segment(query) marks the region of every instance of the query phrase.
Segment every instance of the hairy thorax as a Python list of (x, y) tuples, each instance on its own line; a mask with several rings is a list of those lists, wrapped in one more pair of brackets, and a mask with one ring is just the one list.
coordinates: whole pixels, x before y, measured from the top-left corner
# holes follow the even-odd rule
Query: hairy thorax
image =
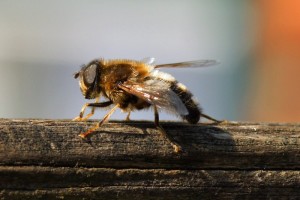
[(101, 80), (100, 87), (103, 88), (102, 91), (106, 91), (102, 94), (111, 100), (116, 104), (119, 104), (121, 109), (125, 111), (130, 111), (135, 109), (139, 110), (150, 106), (149, 103), (137, 97), (122, 90), (118, 86), (118, 84), (123, 83), (127, 81), (131, 81), (138, 82), (142, 83), (145, 78), (150, 75), (150, 71), (149, 66), (143, 63), (139, 62), (128, 61), (120, 60), (115, 60), (112, 62), (103, 63), (104, 65), (100, 80)]

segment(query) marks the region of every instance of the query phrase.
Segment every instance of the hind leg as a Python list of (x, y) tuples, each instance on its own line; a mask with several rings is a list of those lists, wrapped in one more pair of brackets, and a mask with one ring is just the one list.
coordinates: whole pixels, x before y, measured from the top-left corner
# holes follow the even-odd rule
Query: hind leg
[(174, 139), (169, 135), (167, 133), (159, 123), (159, 116), (158, 111), (156, 105), (154, 105), (154, 109), (155, 121), (155, 125), (156, 127), (162, 135), (164, 137), (168, 139), (173, 147), (175, 152), (177, 153), (182, 151), (182, 149), (180, 145), (174, 141)]
[(225, 120), (218, 120), (210, 116), (203, 113), (201, 113), (201, 116), (216, 123), (226, 123), (229, 121)]

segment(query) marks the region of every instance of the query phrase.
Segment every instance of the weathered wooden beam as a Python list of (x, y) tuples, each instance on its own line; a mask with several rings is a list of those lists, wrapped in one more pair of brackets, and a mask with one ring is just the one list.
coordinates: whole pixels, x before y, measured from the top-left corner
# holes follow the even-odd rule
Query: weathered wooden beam
[(95, 122), (72, 122), (68, 120), (15, 120), (1, 119), (0, 124), (0, 165), (14, 165), (18, 166), (29, 165), (74, 167), (75, 166), (90, 167), (137, 168), (200, 169), (300, 169), (300, 124), (275, 124), (253, 123), (244, 123), (219, 125), (205, 124), (190, 125), (185, 123), (167, 122), (161, 124), (169, 132), (183, 148), (185, 153), (175, 153), (168, 140), (164, 139), (154, 127), (152, 122), (114, 122), (106, 124), (93, 135), (88, 142), (78, 137), (79, 133), (88, 129)]
[(22, 119), (18, 120), (0, 119), (0, 196), (4, 199), (34, 199), (38, 198), (49, 199), (57, 198), (116, 199), (165, 199), (230, 198), (300, 198), (300, 124), (240, 123), (190, 125), (185, 123), (169, 122), (162, 123), (163, 128), (184, 148), (184, 153), (175, 153), (168, 140), (162, 137), (151, 122), (140, 121), (126, 122), (113, 122), (103, 125), (87, 142), (77, 135), (87, 129), (96, 122), (73, 122), (69, 120), (38, 120)]
[(2, 191), (0, 195), (9, 199), (21, 199), (19, 197), (31, 199), (41, 198), (46, 199), (61, 198), (66, 199), (70, 198), (83, 199), (158, 199), (225, 199), (254, 199), (272, 199), (292, 197), (296, 199), (300, 198), (300, 171), (286, 170), (288, 171), (261, 170), (249, 171), (241, 170), (176, 170), (154, 169), (127, 169), (93, 168), (43, 167), (22, 166), (24, 167), (0, 167), (0, 187)]

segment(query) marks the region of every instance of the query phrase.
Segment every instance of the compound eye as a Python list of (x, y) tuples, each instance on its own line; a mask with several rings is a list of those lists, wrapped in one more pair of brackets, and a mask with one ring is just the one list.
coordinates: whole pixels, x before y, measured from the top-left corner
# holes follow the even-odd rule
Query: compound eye
[(93, 64), (89, 66), (85, 69), (84, 74), (84, 81), (88, 84), (93, 84), (95, 80), (96, 76), (96, 71), (97, 67), (96, 64)]

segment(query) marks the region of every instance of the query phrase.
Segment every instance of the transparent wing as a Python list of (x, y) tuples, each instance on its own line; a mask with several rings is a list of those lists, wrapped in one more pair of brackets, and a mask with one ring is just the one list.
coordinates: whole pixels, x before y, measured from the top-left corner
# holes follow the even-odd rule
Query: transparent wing
[(197, 60), (195, 61), (191, 61), (175, 63), (166, 64), (156, 65), (155, 68), (170, 67), (182, 68), (183, 67), (203, 67), (215, 65), (219, 64), (219, 62), (215, 60)]
[(148, 80), (143, 83), (137, 83), (130, 81), (125, 82), (119, 84), (119, 88), (144, 100), (151, 104), (155, 105), (159, 108), (163, 109), (172, 113), (181, 115), (185, 115), (189, 114), (187, 109), (181, 100), (176, 93), (171, 90), (170, 87), (169, 83), (166, 82), (158, 79), (150, 79), (152, 80)]
[(142, 62), (149, 65), (154, 65), (155, 63), (155, 58), (151, 57), (147, 57), (145, 58), (144, 58), (140, 61)]

